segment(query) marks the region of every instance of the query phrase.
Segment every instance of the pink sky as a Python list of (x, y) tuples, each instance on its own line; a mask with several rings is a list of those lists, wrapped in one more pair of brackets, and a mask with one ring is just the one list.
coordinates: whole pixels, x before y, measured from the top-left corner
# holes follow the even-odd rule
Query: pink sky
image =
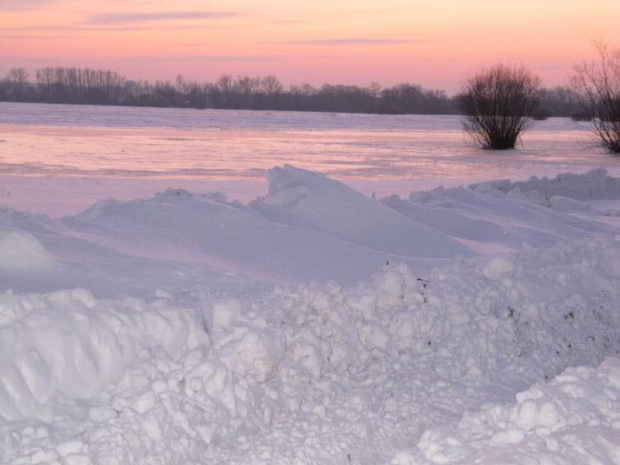
[(620, 46), (620, 1), (614, 0), (345, 0), (212, 0), (0, 0), (0, 77), (13, 67), (24, 67), (31, 72), (44, 66), (76, 66), (117, 70), (129, 78), (174, 79), (180, 72), (190, 79), (211, 81), (223, 74), (240, 75), (276, 75), (287, 85), (308, 82), (316, 86), (326, 82), (366, 85), (373, 81), (389, 86), (401, 82), (419, 83), (428, 88), (442, 88), (451, 93), (457, 90), (464, 78), (481, 67), (498, 62), (521, 63), (540, 75), (545, 86), (564, 85), (573, 63), (593, 56), (592, 40), (601, 39), (614, 46)]

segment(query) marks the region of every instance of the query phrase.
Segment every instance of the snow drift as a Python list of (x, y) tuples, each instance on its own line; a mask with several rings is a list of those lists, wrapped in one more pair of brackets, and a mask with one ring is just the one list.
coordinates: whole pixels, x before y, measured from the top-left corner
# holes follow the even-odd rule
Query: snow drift
[[(221, 287), (235, 280), (294, 284), (334, 281), (347, 285), (369, 279), (377, 268), (387, 262), (403, 262), (422, 273), (451, 258), (520, 250), (525, 245), (536, 247), (593, 237), (612, 238), (619, 232), (613, 208), (601, 210), (568, 197), (555, 195), (547, 205), (531, 202), (527, 197), (463, 188), (438, 190), (414, 194), (408, 199), (392, 197), (380, 201), (366, 197), (339, 183), (314, 173), (286, 166), (270, 172), (270, 194), (247, 205), (229, 201), (221, 194), (195, 195), (180, 189), (169, 189), (150, 199), (126, 201), (104, 200), (79, 215), (55, 219), (0, 208), (0, 228), (28, 239), (29, 262), (20, 251), (20, 260), (10, 259), (7, 253), (16, 254), (17, 243), (3, 248), (4, 263), (46, 271), (54, 259), (54, 272), (41, 279), (31, 279), (30, 273), (5, 272), (5, 287), (23, 291), (49, 292), (60, 288), (84, 287), (101, 298), (148, 292), (154, 287), (173, 289), (206, 280)], [(578, 192), (585, 183), (601, 198), (613, 198), (616, 184), (603, 172), (597, 171), (572, 178)]]
[(315, 173), (286, 165), (282, 168), (274, 168), (268, 172), (269, 192), (267, 196), (252, 203), (251, 207), (266, 217), (279, 223), (298, 226), (323, 232), (351, 242), (384, 252), (405, 256), (440, 258), (453, 257), (457, 255), (468, 256), (472, 254), (468, 248), (440, 232), (399, 215), (394, 211), (340, 183)]
[(249, 206), (229, 201), (221, 194), (195, 195), (181, 189), (169, 189), (150, 199), (121, 202), (113, 199), (101, 201), (81, 214), (57, 219), (24, 215), (9, 209), (0, 210), (0, 224), (40, 243), (58, 264), (58, 271), (46, 281), (27, 282), (16, 276), (7, 277), (8, 287), (25, 291), (50, 291), (59, 288), (77, 286), (89, 289), (99, 296), (114, 296), (124, 293), (148, 292), (150, 287), (174, 287), (189, 285), (208, 276), (209, 282), (222, 281), (222, 277), (238, 277), (266, 282), (297, 283), (336, 281), (343, 284), (350, 284), (369, 279), (377, 268), (387, 261), (401, 260), (415, 267), (425, 267), (456, 256), (471, 256), (475, 253), (467, 246), (434, 228), (419, 223), (341, 184), (314, 173), (288, 166), (270, 173), (271, 194)]

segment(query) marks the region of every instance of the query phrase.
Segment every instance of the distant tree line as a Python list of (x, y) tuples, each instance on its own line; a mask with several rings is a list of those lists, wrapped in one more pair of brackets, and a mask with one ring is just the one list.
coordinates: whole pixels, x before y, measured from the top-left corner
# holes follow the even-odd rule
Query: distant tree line
[[(460, 114), (458, 96), (450, 97), (444, 91), (424, 89), (420, 85), (404, 83), (384, 88), (374, 82), (367, 87), (325, 84), (317, 88), (309, 84), (293, 85), (287, 89), (275, 76), (253, 77), (223, 75), (215, 82), (200, 82), (187, 80), (180, 74), (174, 82), (162, 81), (129, 80), (115, 71), (60, 67), (48, 67), (36, 71), (35, 82), (31, 82), (29, 74), (22, 68), (11, 69), (4, 79), (0, 80), (0, 101), (161, 107), (268, 110), (273, 111), (299, 111), (390, 114)], [(548, 116), (571, 116), (579, 112), (577, 99), (570, 89), (563, 87), (541, 90), (541, 101), (536, 116), (542, 119)]]

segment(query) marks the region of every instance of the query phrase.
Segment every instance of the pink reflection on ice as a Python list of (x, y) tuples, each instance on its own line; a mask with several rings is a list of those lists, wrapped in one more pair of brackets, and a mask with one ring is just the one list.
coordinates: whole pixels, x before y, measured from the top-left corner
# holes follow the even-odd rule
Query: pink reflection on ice
[(286, 163), (317, 171), (343, 181), (467, 178), (480, 179), (504, 177), (523, 178), (524, 172), (551, 175), (568, 170), (584, 171), (611, 163), (609, 157), (599, 151), (585, 150), (592, 142), (588, 132), (568, 119), (552, 119), (539, 123), (535, 129), (524, 136), (517, 150), (504, 152), (483, 151), (473, 147), (461, 130), (459, 118), (454, 116), (398, 116), (208, 111), (187, 110), (4, 104), (4, 117), (0, 119), (0, 174), (40, 176), (134, 177), (157, 179), (255, 180), (264, 178), (265, 169)]

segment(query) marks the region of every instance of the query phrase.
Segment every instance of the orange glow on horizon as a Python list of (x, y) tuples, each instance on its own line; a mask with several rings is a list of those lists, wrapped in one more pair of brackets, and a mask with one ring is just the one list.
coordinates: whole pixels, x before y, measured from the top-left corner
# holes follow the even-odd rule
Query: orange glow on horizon
[(286, 84), (346, 83), (364, 85), (376, 80), (386, 86), (405, 81), (454, 92), (467, 75), (483, 66), (499, 61), (522, 63), (540, 76), (546, 86), (565, 85), (572, 65), (593, 55), (592, 40), (601, 39), (614, 46), (620, 46), (620, 3), (616, 0), (545, 0), (543, 7), (539, 0), (443, 0), (386, 0), (380, 4), (366, 0), (295, 2), (288, 0), (213, 0), (206, 5), (202, 0), (173, 1), (129, 2), (117, 0), (29, 0), (18, 3), (24, 7), (0, 5), (0, 77), (13, 67), (24, 67), (30, 71), (47, 66), (78, 66), (116, 70), (130, 78), (172, 79), (180, 73), (191, 79), (215, 81), (221, 74), (242, 75), (275, 75)]

